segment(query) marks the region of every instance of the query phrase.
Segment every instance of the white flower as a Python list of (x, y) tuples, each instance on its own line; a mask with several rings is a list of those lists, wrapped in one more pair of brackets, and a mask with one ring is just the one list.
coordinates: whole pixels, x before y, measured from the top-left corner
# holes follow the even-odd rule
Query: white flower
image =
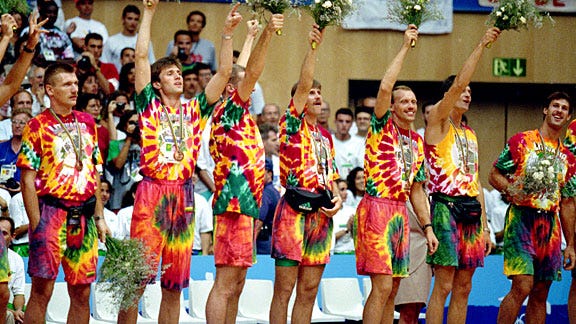
[(316, 5), (317, 4), (321, 2), (321, 0), (315, 0)]
[(419, 11), (422, 9), (420, 5), (416, 4), (418, 5), (414, 5), (414, 10)]
[(500, 11), (496, 11), (496, 16), (500, 17), (502, 14), (502, 12)]
[(543, 172), (537, 171), (539, 172), (535, 172), (533, 175), (533, 178), (536, 180), (541, 180), (544, 176)]
[(322, 4), (322, 7), (327, 8), (333, 7), (332, 6), (332, 2), (330, 1), (326, 1)]
[(504, 15), (502, 19), (504, 20), (508, 20), (509, 17), (506, 15)]
[(527, 21), (525, 17), (522, 16), (518, 19), (524, 24), (526, 24)]
[(543, 161), (542, 159), (540, 163), (545, 166), (549, 166), (550, 165), (550, 161), (549, 161), (545, 159)]
[(549, 166), (547, 170), (550, 174), (554, 174), (555, 172), (555, 171), (553, 166)]

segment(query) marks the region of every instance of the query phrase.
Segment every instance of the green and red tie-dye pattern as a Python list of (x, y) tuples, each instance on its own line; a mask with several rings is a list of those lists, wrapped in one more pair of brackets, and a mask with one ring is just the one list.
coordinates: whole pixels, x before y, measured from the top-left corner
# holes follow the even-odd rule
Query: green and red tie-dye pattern
[(215, 108), (213, 118), (213, 123), (210, 144), (210, 152), (216, 164), (214, 172), (214, 181), (216, 189), (214, 195), (214, 214), (218, 215), (227, 211), (239, 213), (255, 217), (259, 217), (259, 207), (261, 203), (264, 184), (264, 148), (258, 128), (248, 110), (250, 102), (243, 102), (235, 90), (231, 97)]
[[(372, 196), (402, 201), (407, 201), (410, 193), (404, 189), (410, 187), (413, 181), (420, 182), (425, 180), (423, 139), (416, 133), (410, 130), (404, 130), (394, 127), (390, 110), (380, 120), (373, 115), (366, 142), (366, 149), (364, 166), (366, 177), (366, 193)], [(406, 143), (411, 140), (411, 144), (410, 148), (412, 152), (405, 150), (403, 154), (406, 164), (410, 166), (411, 170), (409, 179), (403, 179), (403, 162), (400, 141), (399, 142), (400, 135)], [(409, 160), (412, 156), (413, 161)]]
[[(315, 126), (308, 123), (304, 117), (306, 112), (298, 115), (296, 109), (291, 99), (290, 105), (280, 120), (280, 178), (282, 186), (286, 187), (290, 186), (294, 186), (310, 190), (315, 190), (321, 187), (321, 175), (318, 174), (318, 168), (312, 141), (312, 132)], [(326, 187), (331, 190), (333, 181), (339, 178), (334, 158), (334, 151), (331, 136), (324, 128), (318, 127), (322, 135), (323, 146), (330, 148), (327, 168)]]
[[(554, 196), (559, 198), (555, 200), (549, 199), (547, 195), (543, 197), (539, 194), (528, 194), (521, 197), (516, 197), (521, 201), (516, 201), (517, 205), (545, 210), (556, 211), (559, 209), (560, 197), (572, 197), (576, 196), (576, 159), (572, 153), (562, 144), (552, 140), (544, 139), (546, 152), (553, 155), (557, 154), (556, 163), (559, 171), (558, 178), (558, 191)], [(538, 152), (542, 151), (541, 137), (537, 129), (519, 133), (511, 137), (503, 151), (493, 165), (503, 174), (511, 178), (518, 178), (525, 174), (528, 166), (536, 161)], [(556, 153), (558, 144), (561, 145)]]
[[(96, 125), (92, 116), (88, 114), (75, 111), (66, 116), (59, 116), (72, 138), (74, 144), (58, 121), (46, 110), (31, 120), (24, 129), (23, 134), (22, 150), (18, 157), (17, 166), (21, 168), (37, 171), (36, 182), (37, 193), (39, 196), (50, 195), (62, 199), (73, 201), (85, 201), (96, 192), (96, 180), (99, 175), (95, 165), (102, 165), (102, 159), (97, 143), (97, 136)], [(83, 167), (81, 171), (76, 169), (76, 157), (74, 146), (78, 147), (78, 142), (82, 142), (82, 161)]]
[[(198, 155), (202, 132), (213, 109), (214, 105), (208, 105), (205, 94), (201, 93), (189, 102), (182, 104), (180, 108), (164, 106), (168, 112), (168, 117), (159, 98), (155, 93), (152, 85), (148, 84), (135, 98), (136, 108), (140, 116), (139, 123), (142, 139), (140, 165), (142, 174), (154, 179), (167, 180), (182, 180), (191, 179)], [(184, 155), (183, 161), (175, 161), (174, 156), (174, 141), (167, 118), (170, 118), (177, 139), (180, 143), (180, 149)], [(181, 118), (180, 109), (182, 110), (182, 132), (180, 128)]]

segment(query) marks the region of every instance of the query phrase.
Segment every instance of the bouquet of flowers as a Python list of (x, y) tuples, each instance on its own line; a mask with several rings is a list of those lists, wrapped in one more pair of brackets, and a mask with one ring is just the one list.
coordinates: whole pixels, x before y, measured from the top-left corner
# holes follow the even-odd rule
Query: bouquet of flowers
[(99, 271), (99, 282), (108, 282), (109, 284), (102, 289), (113, 297), (115, 303), (120, 305), (120, 309), (125, 310), (138, 305), (139, 297), (138, 293), (144, 283), (152, 277), (156, 276), (157, 270), (153, 265), (154, 261), (154, 255), (150, 255), (147, 250), (142, 241), (136, 239), (122, 240), (106, 237), (106, 243), (107, 253), (104, 261)]
[[(314, 0), (314, 2), (307, 7), (316, 24), (318, 25), (320, 30), (321, 30), (330, 25), (341, 25), (344, 18), (354, 11), (352, 0)], [(311, 43), (314, 50), (316, 47), (315, 43)]]
[(30, 8), (26, 0), (3, 0), (1, 1), (0, 2), (0, 15), (5, 14), (9, 14), (17, 12), (25, 16), (27, 16), (30, 12)]
[(533, 24), (537, 29), (542, 27), (544, 18), (548, 18), (552, 23), (553, 21), (549, 14), (540, 12), (532, 3), (530, 0), (500, 0), (499, 5), (492, 10), (486, 23), (487, 25), (496, 27), (502, 30), (518, 30), (521, 28), (527, 29), (529, 23)]
[(537, 195), (539, 198), (544, 199), (555, 200), (558, 189), (558, 176), (560, 172), (558, 169), (556, 161), (557, 156), (546, 152), (539, 152), (528, 160), (526, 169), (523, 175), (518, 177), (514, 177), (512, 184), (509, 190), (511, 194), (521, 197)]
[[(286, 10), (292, 6), (291, 0), (246, 0), (246, 2), (251, 8), (253, 13), (260, 17), (264, 17), (264, 12), (268, 11), (273, 14), (283, 14)], [(281, 29), (276, 31), (277, 35), (281, 35), (282, 33)]]
[[(395, 1), (388, 2), (388, 9), (389, 13), (388, 17), (391, 21), (407, 25), (413, 24), (419, 27), (422, 22), (429, 20), (439, 20), (443, 18), (442, 14), (430, 0), (399, 0)], [(411, 46), (415, 47), (415, 41), (412, 41)]]

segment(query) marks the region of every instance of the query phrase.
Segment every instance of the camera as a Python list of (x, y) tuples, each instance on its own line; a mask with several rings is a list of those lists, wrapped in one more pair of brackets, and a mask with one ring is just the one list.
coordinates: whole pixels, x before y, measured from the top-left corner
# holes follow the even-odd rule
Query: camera
[(10, 178), (6, 180), (1, 182), (0, 183), (1, 184), (9, 190), (16, 190), (20, 189), (20, 185), (18, 181), (17, 182), (14, 178)]
[(88, 56), (82, 56), (82, 58), (78, 61), (77, 65), (79, 69), (86, 71), (86, 70), (90, 70), (92, 66), (90, 59)]
[(122, 102), (116, 102), (116, 111), (118, 111), (120, 113), (124, 111), (126, 103)]
[(185, 49), (183, 48), (178, 48), (178, 50), (177, 59), (181, 61), (181, 62), (186, 61), (187, 57), (188, 59), (188, 54), (187, 54)]
[(141, 135), (140, 130), (138, 126), (135, 126), (135, 127), (132, 133), (127, 135), (130, 136), (132, 138), (132, 142), (138, 144), (139, 144), (141, 139)]

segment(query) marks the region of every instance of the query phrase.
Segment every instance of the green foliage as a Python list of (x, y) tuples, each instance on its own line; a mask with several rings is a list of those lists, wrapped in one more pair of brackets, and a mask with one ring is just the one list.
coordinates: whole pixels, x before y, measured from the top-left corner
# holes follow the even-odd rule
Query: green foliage
[(487, 25), (496, 27), (502, 30), (518, 30), (521, 28), (527, 29), (530, 22), (535, 28), (542, 28), (544, 18), (548, 19), (549, 21), (554, 22), (548, 13), (543, 13), (538, 10), (530, 0), (501, 0), (498, 7), (495, 7), (493, 11), (490, 14), (486, 23)]
[(352, 13), (354, 10), (352, 0), (315, 0), (312, 4), (307, 7), (316, 24), (317, 24), (321, 30), (328, 26), (333, 25), (337, 26), (341, 25), (345, 17)]
[(25, 16), (27, 16), (30, 12), (31, 11), (26, 0), (0, 0), (0, 15), (8, 13), (9, 14), (15, 13), (19, 13)]
[(430, 2), (430, 0), (400, 0), (396, 1), (392, 1), (388, 3), (389, 16), (388, 17), (391, 21), (406, 25), (413, 24), (418, 27), (424, 22), (430, 20), (439, 20), (443, 19), (442, 13), (436, 8), (435, 4)]

